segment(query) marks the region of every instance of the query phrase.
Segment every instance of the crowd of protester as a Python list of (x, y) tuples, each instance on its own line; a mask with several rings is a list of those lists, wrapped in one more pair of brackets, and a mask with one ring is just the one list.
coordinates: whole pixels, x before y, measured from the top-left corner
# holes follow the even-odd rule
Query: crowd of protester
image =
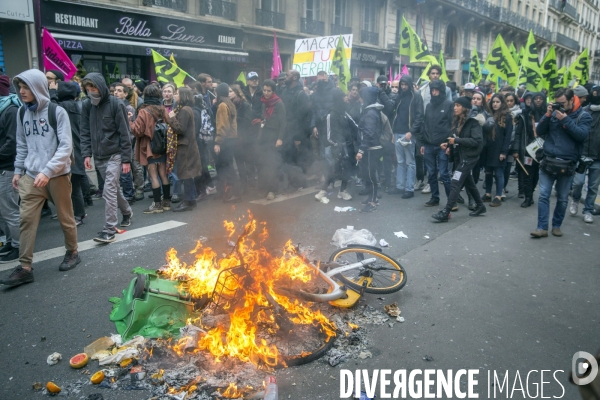
[[(534, 205), (534, 190), (538, 190), (538, 226), (530, 235), (537, 238), (562, 235), (560, 228), (567, 210), (576, 216), (587, 176), (587, 194), (583, 208), (583, 221), (593, 223), (594, 203), (600, 181), (600, 87), (591, 85), (558, 90), (549, 104), (546, 95), (504, 85), (497, 93), (493, 82), (468, 83), (461, 87), (440, 80), (441, 67), (431, 65), (426, 83), (417, 86), (408, 75), (391, 82), (383, 75), (374, 82), (352, 78), (345, 88), (340, 88), (336, 77), (321, 71), (310, 85), (294, 69), (261, 83), (257, 72), (248, 72), (245, 82), (222, 83), (205, 73), (185, 87), (127, 78), (109, 85), (99, 72), (67, 83), (59, 71), (28, 70), (11, 79), (0, 75), (0, 227), (8, 239), (0, 251), (0, 263), (19, 260), (21, 265), (12, 270), (0, 283), (13, 286), (33, 281), (33, 250), (40, 218), (51, 213), (47, 201), (53, 203), (65, 237), (66, 253), (59, 270), (68, 271), (81, 262), (77, 249), (77, 227), (85, 222), (85, 208), (104, 198), (105, 222), (95, 241), (111, 244), (120, 228), (132, 225), (132, 203), (150, 198), (144, 214), (191, 211), (211, 195), (219, 194), (225, 203), (239, 202), (253, 190), (270, 202), (285, 191), (305, 188), (316, 180), (319, 186), (315, 199), (327, 204), (330, 191), (341, 181), (336, 197), (346, 201), (364, 195), (360, 211), (366, 213), (377, 211), (383, 192), (409, 200), (418, 191), (429, 196), (423, 207), (440, 207), (442, 187), (447, 203), (431, 218), (446, 223), (463, 203), (474, 217), (487, 212), (485, 201), (492, 207), (500, 207), (506, 199), (508, 180), (518, 179), (518, 194), (524, 208)], [(549, 201), (553, 187), (558, 198), (551, 223)], [(98, 186), (91, 185), (86, 171), (95, 168)], [(541, 139), (545, 142), (535, 154), (528, 147)], [(483, 191), (477, 187), (483, 170)]]

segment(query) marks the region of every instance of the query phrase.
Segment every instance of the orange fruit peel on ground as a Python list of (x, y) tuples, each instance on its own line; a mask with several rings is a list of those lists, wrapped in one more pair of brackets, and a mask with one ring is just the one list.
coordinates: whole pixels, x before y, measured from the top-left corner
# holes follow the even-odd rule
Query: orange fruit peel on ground
[(88, 355), (84, 353), (79, 353), (71, 358), (70, 361), (70, 365), (72, 368), (79, 369), (84, 367), (88, 363), (89, 359)]
[(98, 371), (92, 375), (90, 379), (91, 383), (95, 384), (99, 384), (100, 383), (104, 380), (105, 376), (103, 371)]
[(46, 385), (46, 388), (49, 393), (51, 393), (55, 394), (60, 392), (61, 390), (61, 388), (53, 382), (49, 381)]

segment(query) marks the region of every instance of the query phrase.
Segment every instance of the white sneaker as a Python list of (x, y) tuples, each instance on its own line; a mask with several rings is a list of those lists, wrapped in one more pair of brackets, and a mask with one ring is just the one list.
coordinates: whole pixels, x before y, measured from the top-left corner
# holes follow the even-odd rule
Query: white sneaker
[(593, 221), (593, 216), (591, 214), (587, 213), (585, 214), (584, 215), (584, 222), (589, 223), (593, 223), (594, 219)]
[(422, 193), (426, 194), (431, 193), (431, 188), (429, 184), (427, 184), (422, 191)]
[(275, 199), (275, 194), (273, 192), (269, 192), (266, 198), (266, 199), (270, 201)]
[(321, 201), (322, 198), (326, 196), (327, 192), (325, 190), (320, 190), (315, 196), (315, 198), (317, 201)]
[(340, 191), (337, 196), (340, 200), (341, 199), (348, 201), (352, 199), (352, 197), (345, 189), (344, 191)]
[(419, 181), (421, 180), (417, 181), (416, 180), (414, 187), (414, 191), (420, 190), (424, 188), (424, 184), (423, 181)]
[(216, 187), (207, 187), (206, 190), (207, 195), (212, 195), (217, 194), (217, 190)]
[(578, 208), (579, 202), (577, 202), (574, 200), (572, 200), (570, 205), (569, 210), (570, 214), (573, 216), (577, 215), (578, 211)]

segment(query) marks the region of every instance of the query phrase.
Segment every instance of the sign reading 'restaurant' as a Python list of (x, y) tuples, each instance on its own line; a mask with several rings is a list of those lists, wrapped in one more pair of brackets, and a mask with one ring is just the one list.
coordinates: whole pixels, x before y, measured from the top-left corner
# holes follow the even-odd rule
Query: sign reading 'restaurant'
[[(340, 39), (340, 35), (336, 36), (331, 36), (300, 39), (296, 40), (295, 45), (295, 52), (293, 62), (293, 68), (298, 71), (302, 77), (307, 77), (316, 76), (319, 71), (324, 71), (331, 75), (331, 69), (334, 53)], [(353, 34), (341, 35), (346, 51), (346, 55), (348, 62), (348, 68), (350, 68)]]

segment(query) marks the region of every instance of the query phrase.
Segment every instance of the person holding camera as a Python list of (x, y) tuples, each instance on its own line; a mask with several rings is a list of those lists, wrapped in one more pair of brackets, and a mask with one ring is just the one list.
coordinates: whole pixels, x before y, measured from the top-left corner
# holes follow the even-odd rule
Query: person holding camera
[(584, 143), (583, 147), (583, 151), (575, 177), (573, 185), (572, 200), (569, 211), (572, 216), (577, 215), (579, 202), (581, 198), (586, 172), (588, 177), (588, 187), (583, 210), (583, 218), (585, 223), (593, 223), (593, 217), (594, 205), (600, 182), (600, 86), (594, 86), (588, 98), (590, 104), (583, 109), (590, 114), (592, 118), (591, 128), (588, 137)]
[(568, 194), (572, 183), (576, 165), (583, 151), (583, 145), (589, 134), (592, 123), (592, 117), (582, 109), (579, 99), (575, 96), (572, 89), (559, 89), (554, 96), (554, 103), (548, 105), (546, 113), (540, 120), (536, 131), (538, 136), (545, 140), (543, 147), (543, 158), (541, 162), (539, 182), (540, 190), (538, 204), (538, 218), (537, 229), (529, 234), (534, 238), (548, 237), (549, 211), (549, 201), (553, 185), (555, 184), (557, 200), (552, 221), (552, 234), (559, 237), (563, 235), (560, 229), (563, 222), (568, 203)]

